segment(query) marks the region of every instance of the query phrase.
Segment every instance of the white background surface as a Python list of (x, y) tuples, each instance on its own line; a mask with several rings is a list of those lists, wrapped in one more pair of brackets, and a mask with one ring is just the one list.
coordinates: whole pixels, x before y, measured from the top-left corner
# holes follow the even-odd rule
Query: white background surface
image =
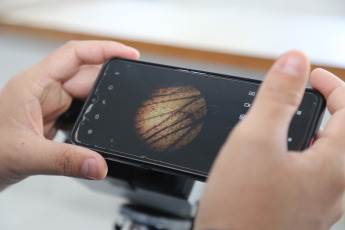
[[(277, 1), (244, 1), (240, 3), (233, 1), (198, 1), (203, 7), (191, 0), (183, 1), (156, 0), (146, 1), (133, 0), (119, 1), (105, 1), (87, 0), (83, 1), (25, 0), (18, 1), (2, 0), (0, 4), (0, 17), (10, 21), (65, 29), (74, 31), (116, 36), (184, 46), (201, 47), (207, 49), (244, 53), (249, 52), (255, 55), (272, 56), (276, 57), (289, 48), (301, 48), (316, 62), (345, 67), (344, 29), (345, 1), (340, 0), (318, 1), (301, 1), (295, 0), (278, 4)], [(70, 229), (81, 230), (102, 229), (111, 230), (117, 218), (116, 208), (123, 200), (117, 197), (91, 190), (82, 184), (80, 180), (60, 177), (42, 176), (35, 176), (11, 187), (0, 194), (0, 230), (53, 229)], [(14, 34), (9, 34), (0, 30), (0, 86), (2, 87), (9, 78), (19, 71), (32, 65), (62, 44), (60, 41), (50, 41)], [(143, 54), (143, 59), (196, 68), (244, 76), (255, 76), (261, 78), (263, 74), (254, 71), (167, 58)], [(332, 229), (336, 230), (345, 229), (345, 220), (343, 219)], [(277, 17), (283, 20), (279, 23), (273, 19)], [(230, 9), (226, 2), (234, 4)], [(267, 41), (268, 37), (272, 43), (272, 47)], [(326, 22), (332, 22), (330, 28)], [(271, 31), (272, 26), (277, 29)], [(218, 32), (211, 32), (214, 28)], [(246, 7), (249, 2), (251, 7)]]
[[(111, 230), (118, 219), (117, 211), (118, 205), (126, 201), (118, 197), (110, 195), (111, 190), (109, 189), (107, 194), (91, 190), (78, 180), (76, 179), (53, 176), (36, 176), (27, 179), (19, 183), (12, 186), (0, 194), (0, 230), (25, 230), (29, 229), (42, 230), (50, 229), (51, 230), (69, 229), (78, 230)], [(62, 44), (60, 41), (49, 41), (19, 34), (6, 33), (5, 31), (0, 30), (0, 87), (2, 87), (9, 78), (18, 72), (32, 65)], [(237, 75), (250, 77), (255, 75), (255, 71), (244, 70), (216, 65), (208, 65), (205, 63), (189, 62), (185, 60), (178, 60), (171, 58), (152, 56), (146, 54), (142, 54), (143, 60), (162, 61), (175, 65), (188, 67), (205, 69), (211, 71), (217, 71), (225, 73), (234, 73)], [(341, 230), (345, 229), (345, 220), (344, 218), (331, 230)], [(262, 73), (257, 73), (256, 76), (261, 79)], [(106, 182), (90, 182), (93, 183), (108, 183)], [(329, 115), (326, 115), (325, 123)]]
[(81, 33), (101, 35), (112, 37), (207, 50), (261, 57), (275, 58), (288, 49), (301, 49), (308, 55), (313, 63), (345, 68), (345, 1), (339, 0), (293, 0), (289, 1), (277, 0), (264, 0), (260, 1), (252, 0), (237, 1), (233, 0), (144, 0), (77, 0), (63, 1), (51, 0), (47, 1), (31, 0), (36, 4), (17, 4), (12, 0), (2, 0), (0, 14), (1, 20), (11, 23), (37, 26)]

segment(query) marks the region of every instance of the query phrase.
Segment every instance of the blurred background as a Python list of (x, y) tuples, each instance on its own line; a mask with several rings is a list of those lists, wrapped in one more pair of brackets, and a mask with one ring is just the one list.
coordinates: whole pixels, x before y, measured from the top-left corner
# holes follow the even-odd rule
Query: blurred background
[[(136, 48), (140, 51), (142, 60), (258, 79), (263, 79), (266, 71), (275, 59), (284, 52), (290, 49), (300, 49), (309, 56), (314, 68), (320, 66), (329, 70), (345, 80), (345, 0), (264, 0), (260, 1), (250, 0), (237, 1), (233, 0), (92, 0), (0, 0), (0, 84), (1, 88), (15, 74), (36, 63), (48, 54), (69, 40), (103, 39), (119, 41)], [(95, 182), (52, 176), (34, 176), (12, 186), (0, 194), (0, 230), (27, 229), (66, 229), (85, 230), (98, 229), (107, 230), (114, 229), (114, 223), (118, 217), (117, 210), (119, 204), (126, 202), (124, 198), (112, 194), (112, 188), (108, 181)], [(345, 229), (344, 217), (332, 230)], [(89, 189), (88, 182), (94, 187), (100, 187), (107, 192)], [(59, 141), (64, 141), (64, 135), (60, 132), (55, 139)], [(326, 113), (322, 126), (330, 116)]]

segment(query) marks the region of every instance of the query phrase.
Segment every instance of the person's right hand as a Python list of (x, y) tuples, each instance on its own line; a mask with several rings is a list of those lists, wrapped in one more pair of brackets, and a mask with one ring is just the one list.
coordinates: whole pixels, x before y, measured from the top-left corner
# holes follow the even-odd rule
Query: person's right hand
[(311, 73), (310, 80), (312, 87), (319, 91), (326, 99), (331, 116), (324, 130), (320, 133), (312, 146), (301, 152), (287, 151), (287, 138), (289, 125), (301, 102), (309, 75), (310, 66), (308, 60), (300, 51), (290, 51), (278, 59), (269, 72), (261, 87), (245, 120), (241, 121), (230, 134), (213, 165), (201, 203), (195, 225), (196, 230), (206, 229), (247, 230), (296, 230), (323, 230), (328, 229), (340, 218), (344, 211), (345, 171), (345, 83), (341, 80), (325, 70), (317, 69)]

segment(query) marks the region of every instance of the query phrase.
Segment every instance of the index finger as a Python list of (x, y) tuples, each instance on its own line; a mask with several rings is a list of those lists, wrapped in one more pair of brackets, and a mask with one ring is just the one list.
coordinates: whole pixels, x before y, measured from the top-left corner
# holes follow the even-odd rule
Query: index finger
[(344, 100), (345, 92), (345, 84), (342, 80), (331, 73), (325, 70), (321, 69), (316, 69), (311, 73), (310, 80), (311, 86), (322, 93), (325, 98), (326, 99), (328, 108), (331, 114), (332, 114), (338, 110), (345, 108), (345, 98)]
[(311, 86), (317, 90), (325, 97), (327, 102), (327, 106), (331, 114), (331, 117), (328, 121), (323, 131), (320, 136), (315, 143), (313, 147), (321, 147), (323, 151), (328, 153), (331, 152), (337, 153), (338, 152), (345, 153), (345, 144), (344, 140), (345, 132), (344, 125), (345, 127), (345, 83), (334, 75), (327, 71), (320, 69), (316, 69), (311, 73), (310, 80)]
[(135, 49), (130, 47), (123, 44), (112, 41), (70, 41), (52, 53), (44, 59), (42, 61), (40, 66), (41, 70), (45, 72), (44, 76), (48, 75), (50, 77), (57, 80), (61, 81), (65, 81), (72, 77), (79, 69), (81, 66), (86, 65), (102, 64), (108, 59), (114, 57), (120, 57), (132, 59), (139, 59), (139, 52)]

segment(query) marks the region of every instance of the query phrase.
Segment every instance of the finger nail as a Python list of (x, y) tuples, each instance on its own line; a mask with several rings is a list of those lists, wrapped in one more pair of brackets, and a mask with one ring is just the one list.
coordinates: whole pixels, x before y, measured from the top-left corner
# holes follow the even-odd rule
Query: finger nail
[(131, 50), (134, 56), (138, 58), (140, 57), (140, 52), (136, 49), (130, 46), (125, 45), (123, 46), (127, 47), (127, 49)]
[(97, 163), (95, 159), (93, 158), (89, 158), (85, 160), (83, 165), (82, 168), (82, 175), (84, 178), (93, 180), (97, 179)]
[(277, 62), (277, 66), (280, 70), (281, 71), (289, 75), (295, 76), (300, 77), (298, 76), (302, 76), (306, 73), (307, 67), (306, 59), (307, 60), (303, 54), (298, 52), (289, 52), (281, 57)]

